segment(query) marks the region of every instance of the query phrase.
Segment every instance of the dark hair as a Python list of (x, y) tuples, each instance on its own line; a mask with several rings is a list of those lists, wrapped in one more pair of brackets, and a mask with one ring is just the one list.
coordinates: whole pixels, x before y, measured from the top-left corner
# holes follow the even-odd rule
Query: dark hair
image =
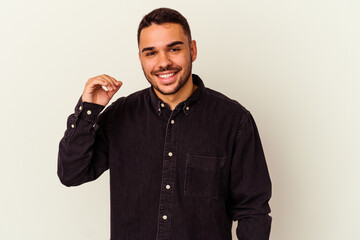
[(191, 33), (189, 25), (185, 17), (178, 12), (178, 11), (168, 8), (158, 8), (145, 15), (141, 21), (138, 28), (137, 37), (138, 44), (139, 44), (140, 36), (142, 29), (150, 26), (154, 23), (155, 24), (172, 23), (176, 23), (181, 25), (183, 29), (185, 34), (188, 36), (190, 42), (191, 40)]

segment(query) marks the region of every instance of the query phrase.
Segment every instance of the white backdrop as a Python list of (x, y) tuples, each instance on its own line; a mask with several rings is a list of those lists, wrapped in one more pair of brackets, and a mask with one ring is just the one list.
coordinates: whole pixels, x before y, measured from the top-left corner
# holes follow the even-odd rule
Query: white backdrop
[(125, 82), (115, 98), (124, 96), (148, 86), (141, 70), (137, 55), (136, 31), (141, 18), (152, 9), (163, 6), (177, 9), (187, 18), (198, 46), (198, 58), (194, 64), (194, 72), (201, 76), (206, 86), (217, 90), (237, 100), (252, 112), (256, 120), (262, 139), (273, 184), (273, 197), (271, 202), (273, 222), (271, 240), (346, 240), (359, 239), (360, 165), (359, 143), (360, 103), (359, 95), (360, 85), (360, 2), (356, 0), (269, 0), (177, 1), (173, 0), (141, 1), (81, 1), (9, 0), (0, 2), (0, 46), (1, 110), (0, 239), (19, 239), (90, 240), (109, 239), (109, 195), (108, 172), (96, 181), (72, 188), (63, 187), (56, 176), (58, 143), (64, 133), (67, 116), (72, 112), (87, 79), (96, 75), (105, 73)]

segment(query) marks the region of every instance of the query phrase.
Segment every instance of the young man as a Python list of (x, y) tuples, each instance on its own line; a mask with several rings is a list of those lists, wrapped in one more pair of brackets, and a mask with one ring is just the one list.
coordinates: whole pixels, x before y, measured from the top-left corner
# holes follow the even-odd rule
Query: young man
[(238, 103), (217, 92), (205, 87), (200, 77), (192, 73), (192, 62), (196, 59), (197, 53), (196, 42), (192, 40), (189, 26), (185, 18), (175, 10), (161, 8), (153, 11), (144, 17), (139, 25), (138, 34), (139, 57), (145, 76), (152, 87), (117, 100), (101, 114), (100, 113), (123, 83), (107, 75), (101, 75), (89, 79), (73, 114), (68, 119), (67, 129), (60, 143), (58, 163), (58, 175), (62, 183), (67, 186), (73, 186), (97, 179), (105, 170), (110, 169), (111, 207), (111, 240), (142, 240), (146, 239), (161, 240), (231, 240), (232, 221), (238, 221), (237, 234), (238, 239), (257, 240), (264, 240), (269, 238), (271, 220), (268, 202), (271, 194), (271, 184), (258, 132), (254, 121), (250, 113)]

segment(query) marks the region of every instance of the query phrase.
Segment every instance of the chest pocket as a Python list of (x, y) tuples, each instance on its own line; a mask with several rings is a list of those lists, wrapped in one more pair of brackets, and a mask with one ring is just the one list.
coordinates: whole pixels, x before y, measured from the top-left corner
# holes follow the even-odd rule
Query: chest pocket
[(192, 198), (200, 198), (208, 200), (219, 197), (221, 193), (221, 180), (222, 170), (225, 163), (226, 157), (214, 157), (202, 156), (188, 155), (186, 161), (184, 192), (185, 197)]

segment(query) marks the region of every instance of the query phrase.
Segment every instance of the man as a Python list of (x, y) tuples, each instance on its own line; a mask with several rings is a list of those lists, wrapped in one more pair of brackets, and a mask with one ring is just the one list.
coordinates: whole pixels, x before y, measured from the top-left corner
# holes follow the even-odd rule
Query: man
[(271, 184), (260, 140), (255, 123), (250, 113), (238, 103), (217, 92), (205, 87), (200, 77), (192, 73), (192, 62), (196, 60), (197, 53), (196, 42), (192, 40), (189, 26), (185, 18), (175, 10), (160, 8), (151, 12), (142, 19), (138, 31), (139, 58), (145, 76), (151, 87), (117, 100), (101, 114), (100, 113), (123, 83), (107, 75), (101, 75), (89, 79), (73, 114), (68, 119), (67, 129), (60, 143), (58, 163), (58, 175), (62, 183), (68, 186), (73, 186), (97, 179), (105, 170), (110, 169), (111, 209), (111, 240), (141, 240), (145, 239), (162, 240), (231, 240), (232, 221), (238, 221), (237, 236), (240, 240), (263, 240), (269, 238), (271, 220), (268, 202), (271, 194)]

